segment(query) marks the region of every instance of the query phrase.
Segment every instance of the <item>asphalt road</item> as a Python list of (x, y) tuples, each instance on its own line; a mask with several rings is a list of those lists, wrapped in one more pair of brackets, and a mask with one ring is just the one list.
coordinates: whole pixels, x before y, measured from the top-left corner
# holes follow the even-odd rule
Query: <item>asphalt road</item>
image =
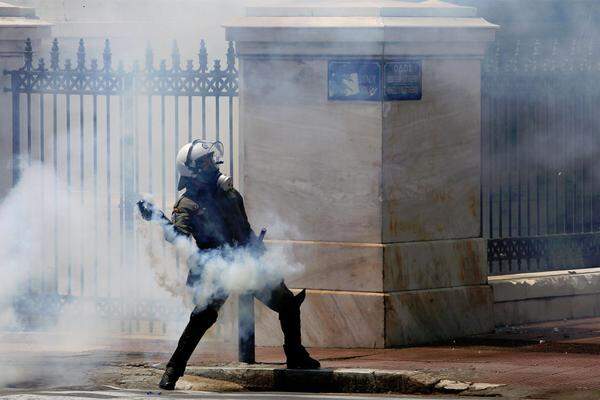
[(17, 400), (36, 400), (40, 399), (55, 400), (66, 400), (113, 399), (151, 400), (155, 399), (174, 400), (192, 399), (215, 400), (241, 400), (245, 399), (254, 400), (315, 400), (319, 399), (330, 400), (385, 400), (389, 399), (414, 400), (456, 400), (456, 397), (403, 396), (377, 395), (343, 395), (280, 393), (258, 393), (252, 392), (226, 393), (220, 394), (216, 393), (183, 391), (169, 392), (130, 390), (108, 389), (104, 390), (51, 390), (27, 391), (22, 390), (11, 392), (7, 391), (0, 392), (0, 399)]

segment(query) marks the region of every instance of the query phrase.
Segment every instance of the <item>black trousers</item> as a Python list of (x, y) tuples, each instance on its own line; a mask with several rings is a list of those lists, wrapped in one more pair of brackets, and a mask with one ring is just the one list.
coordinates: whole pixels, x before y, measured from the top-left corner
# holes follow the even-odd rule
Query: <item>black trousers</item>
[[(203, 335), (217, 320), (219, 310), (228, 298), (228, 294), (223, 294), (213, 300), (204, 308), (197, 307), (192, 311), (189, 321), (180, 338), (176, 349), (166, 367), (173, 368), (179, 376), (183, 375), (188, 361)], [(301, 345), (300, 324), (300, 305), (283, 281), (274, 288), (268, 288), (251, 293), (268, 307), (279, 314), (280, 323), (284, 336), (284, 345), (293, 348)]]

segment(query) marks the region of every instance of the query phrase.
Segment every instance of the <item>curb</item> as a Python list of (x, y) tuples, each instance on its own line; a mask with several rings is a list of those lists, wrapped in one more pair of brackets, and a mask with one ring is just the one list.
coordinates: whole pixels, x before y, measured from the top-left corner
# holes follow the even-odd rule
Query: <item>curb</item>
[(461, 382), (442, 379), (428, 373), (417, 371), (400, 370), (344, 369), (295, 370), (259, 366), (255, 367), (242, 366), (238, 367), (188, 367), (185, 375), (189, 375), (237, 383), (248, 390), (259, 391), (317, 392), (340, 393), (384, 393), (419, 394), (445, 393), (462, 394), (476, 394), (484, 396), (496, 396), (494, 389), (505, 385), (482, 383)]

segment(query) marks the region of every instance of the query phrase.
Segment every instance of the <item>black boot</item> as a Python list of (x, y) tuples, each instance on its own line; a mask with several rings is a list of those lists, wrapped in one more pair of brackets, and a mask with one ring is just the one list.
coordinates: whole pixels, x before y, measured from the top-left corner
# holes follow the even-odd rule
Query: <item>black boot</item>
[(279, 314), (280, 321), (282, 330), (284, 334), (284, 346), (283, 346), (287, 361), (287, 367), (290, 369), (316, 369), (320, 368), (320, 363), (311, 357), (301, 343), (300, 305), (304, 301), (305, 295), (305, 289), (297, 295), (294, 296), (286, 306)]
[(164, 390), (175, 390), (175, 385), (181, 374), (172, 367), (167, 367), (159, 383), (159, 387)]
[(174, 390), (175, 384), (179, 378), (183, 375), (188, 361), (197, 345), (204, 334), (216, 321), (218, 316), (218, 306), (208, 307), (200, 309), (196, 307), (192, 313), (190, 319), (179, 340), (178, 345), (167, 365), (159, 384), (160, 388), (166, 390)]
[(307, 351), (302, 345), (292, 347), (292, 346), (285, 345), (283, 346), (286, 356), (288, 369), (320, 369), (320, 362), (312, 358)]

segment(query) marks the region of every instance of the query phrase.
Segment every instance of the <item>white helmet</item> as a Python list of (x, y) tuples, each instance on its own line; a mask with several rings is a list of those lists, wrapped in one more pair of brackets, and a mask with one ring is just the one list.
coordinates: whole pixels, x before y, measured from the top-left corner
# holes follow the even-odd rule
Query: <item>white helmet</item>
[[(218, 175), (218, 165), (223, 163), (222, 159), (224, 151), (223, 144), (219, 141), (209, 141), (197, 139), (192, 142), (185, 145), (180, 149), (176, 157), (176, 168), (181, 178), (192, 178), (197, 176), (201, 173), (206, 170), (206, 161), (208, 161), (208, 168), (214, 170)], [(232, 182), (231, 178), (219, 174), (218, 179), (219, 185), (224, 189), (232, 186)], [(178, 190), (184, 189), (185, 184), (185, 180), (180, 178)]]

